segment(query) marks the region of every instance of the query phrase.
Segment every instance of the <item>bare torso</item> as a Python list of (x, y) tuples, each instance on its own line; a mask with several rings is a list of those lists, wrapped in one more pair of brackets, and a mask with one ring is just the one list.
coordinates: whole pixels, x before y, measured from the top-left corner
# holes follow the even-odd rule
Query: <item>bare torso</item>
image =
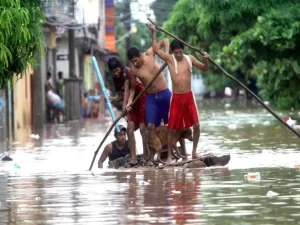
[(185, 93), (191, 91), (191, 73), (189, 65), (185, 57), (182, 57), (184, 58), (180, 61), (177, 61), (177, 66), (178, 70), (176, 74), (175, 67), (175, 65), (173, 60), (167, 64), (171, 75), (172, 83), (172, 88), (173, 88), (172, 92), (175, 93)]
[[(136, 76), (141, 81), (144, 86), (146, 86), (150, 83), (151, 79), (155, 76), (156, 72), (160, 69), (160, 65), (158, 63), (155, 59), (154, 55), (147, 55), (143, 52), (142, 56), (144, 60), (144, 65), (140, 68), (132, 67), (132, 71)], [(152, 94), (152, 93), (156, 93), (165, 89), (168, 87), (166, 80), (162, 72), (159, 76), (158, 76), (147, 90), (147, 93)]]

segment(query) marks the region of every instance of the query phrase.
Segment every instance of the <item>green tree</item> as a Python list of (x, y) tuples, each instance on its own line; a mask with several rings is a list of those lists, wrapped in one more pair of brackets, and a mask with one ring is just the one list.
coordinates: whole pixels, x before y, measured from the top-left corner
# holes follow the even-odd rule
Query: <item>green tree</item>
[[(176, 34), (181, 38), (191, 44), (200, 47), (209, 52), (211, 56), (229, 72), (234, 75), (237, 73), (245, 75), (240, 79), (247, 84), (250, 78), (257, 80), (257, 84), (261, 91), (260, 94), (264, 99), (272, 101), (278, 106), (283, 108), (296, 107), (300, 107), (300, 97), (297, 88), (300, 84), (299, 73), (299, 44), (299, 26), (300, 6), (297, 1), (279, 0), (228, 0), (224, 1), (214, 0), (179, 0), (175, 6), (170, 19), (164, 24), (164, 28)], [(212, 67), (211, 72), (203, 77), (211, 89), (222, 89), (227, 85), (234, 85), (229, 79), (220, 79), (221, 74)]]
[(36, 63), (35, 58), (35, 54), (39, 52), (43, 49), (43, 39), (42, 24), (44, 20), (44, 15), (40, 7), (40, 0), (0, 0), (0, 76), (0, 89), (6, 88), (15, 75), (20, 79), (30, 64), (33, 67)]

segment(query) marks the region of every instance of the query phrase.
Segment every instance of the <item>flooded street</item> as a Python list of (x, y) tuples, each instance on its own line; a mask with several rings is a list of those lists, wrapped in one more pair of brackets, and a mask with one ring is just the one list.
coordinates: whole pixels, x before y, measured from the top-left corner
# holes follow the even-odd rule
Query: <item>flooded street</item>
[[(197, 101), (200, 115), (201, 131), (198, 153), (210, 152), (218, 155), (231, 154), (231, 161), (224, 167), (211, 167), (204, 169), (166, 168), (162, 170), (156, 169), (133, 169), (127, 170), (97, 169), (97, 163), (103, 148), (99, 152), (92, 171), (88, 170), (95, 151), (111, 123), (109, 119), (100, 121), (91, 120), (62, 124), (45, 125), (43, 130), (34, 132), (39, 138), (30, 137), (32, 133), (30, 129), (19, 130), (16, 134), (16, 140), (10, 145), (9, 154), (13, 161), (9, 162), (0, 162), (0, 225), (23, 224), (80, 224), (84, 225), (101, 224), (220, 224), (275, 224), (300, 224), (300, 139), (277, 121), (274, 117), (260, 106), (246, 106), (238, 103), (230, 106), (219, 100)], [(246, 180), (244, 176), (251, 172), (260, 172), (260, 179), (252, 181)], [(289, 112), (281, 112), (280, 117), (291, 116), (300, 123), (299, 111), (294, 111), (289, 116)], [(136, 134), (138, 153), (142, 152), (140, 135), (138, 130)], [(103, 146), (114, 140), (112, 132)], [(192, 142), (186, 141), (188, 152), (192, 151)], [(103, 166), (107, 167), (107, 160)], [(272, 195), (272, 191), (279, 195)], [(4, 153), (0, 152), (3, 159)]]

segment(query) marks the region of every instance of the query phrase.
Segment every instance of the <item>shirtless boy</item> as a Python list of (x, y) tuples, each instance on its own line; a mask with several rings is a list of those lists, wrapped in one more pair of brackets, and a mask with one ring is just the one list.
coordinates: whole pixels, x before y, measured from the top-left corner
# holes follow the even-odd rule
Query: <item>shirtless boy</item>
[[(147, 90), (146, 107), (146, 114), (147, 134), (148, 132), (147, 139), (152, 137), (155, 127), (160, 126), (162, 119), (165, 125), (168, 123), (169, 109), (171, 96), (172, 94), (168, 87), (166, 80), (162, 72), (155, 80)], [(135, 92), (134, 85), (137, 78), (142, 82), (144, 86), (147, 86), (160, 67), (158, 63), (155, 59), (155, 54), (151, 46), (146, 52), (142, 53), (136, 48), (132, 46), (127, 52), (128, 59), (130, 60), (133, 65), (131, 68), (130, 87), (130, 94), (127, 105), (127, 110), (130, 111), (133, 99)], [(169, 43), (168, 39), (163, 39), (157, 43), (157, 48), (159, 49), (163, 47), (166, 53), (164, 54), (168, 54), (169, 50)], [(180, 143), (184, 149), (184, 140), (181, 140)]]
[[(127, 131), (131, 160), (128, 166), (135, 166), (137, 163), (136, 149), (136, 145), (134, 133), (139, 127), (143, 142), (143, 156), (145, 160), (147, 156), (147, 148), (145, 140), (146, 133), (145, 120), (145, 108), (146, 94), (143, 94), (139, 99), (137, 103), (132, 107), (132, 111), (130, 111), (127, 117), (127, 121), (128, 123), (127, 127)], [(108, 67), (111, 72), (113, 76), (113, 81), (115, 90), (119, 96), (115, 97), (110, 97), (110, 102), (119, 102), (123, 101), (123, 108), (122, 106), (123, 111), (126, 110), (126, 106), (128, 101), (130, 86), (130, 80), (131, 72), (129, 67), (125, 67), (117, 58), (113, 57), (108, 60)], [(133, 86), (136, 95), (143, 91), (144, 87), (141, 82), (137, 79)]]
[(189, 56), (184, 54), (184, 46), (179, 40), (173, 40), (170, 46), (173, 54), (171, 55), (166, 52), (161, 51), (156, 40), (156, 30), (154, 25), (150, 24), (148, 26), (152, 33), (152, 47), (154, 52), (167, 63), (171, 76), (173, 92), (170, 108), (168, 127), (169, 127), (168, 138), (168, 155), (167, 162), (168, 164), (173, 163), (171, 159), (173, 136), (176, 131), (188, 128), (193, 126), (193, 143), (192, 158), (195, 159), (200, 157), (196, 155), (196, 151), (200, 135), (200, 129), (198, 112), (193, 92), (191, 90), (191, 85), (192, 67), (194, 66), (203, 71), (208, 71), (209, 67), (208, 60), (209, 56), (205, 51), (204, 56), (204, 64), (198, 61), (194, 56), (190, 55)]

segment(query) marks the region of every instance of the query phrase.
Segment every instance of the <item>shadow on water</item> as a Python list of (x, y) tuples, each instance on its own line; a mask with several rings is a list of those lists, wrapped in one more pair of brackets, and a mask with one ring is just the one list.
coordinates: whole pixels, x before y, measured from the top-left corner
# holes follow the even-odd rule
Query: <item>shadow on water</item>
[[(170, 168), (162, 170), (150, 169), (133, 169), (124, 171), (94, 168), (92, 172), (87, 171), (95, 150), (111, 123), (109, 120), (97, 121), (90, 120), (71, 123), (66, 125), (61, 124), (47, 125), (41, 130), (33, 132), (40, 138), (31, 138), (31, 129), (19, 130), (14, 142), (9, 145), (9, 152), (14, 161), (10, 162), (0, 162), (0, 224), (8, 225), (17, 224), (212, 224), (300, 224), (300, 170), (295, 167), (300, 167), (299, 140), (264, 110), (260, 107), (247, 107), (243, 105), (227, 105), (219, 101), (201, 101), (198, 108), (201, 120), (201, 136), (198, 148), (200, 153), (210, 151), (218, 155), (231, 153), (231, 162), (225, 167), (198, 169)], [(261, 180), (249, 182), (243, 176), (250, 172), (260, 172)], [(137, 142), (138, 150), (141, 154), (141, 140), (137, 131)], [(268, 191), (277, 192), (278, 196), (271, 197), (267, 196)], [(189, 152), (192, 146), (191, 142), (185, 142)], [(108, 143), (114, 139), (112, 133), (106, 142)]]

